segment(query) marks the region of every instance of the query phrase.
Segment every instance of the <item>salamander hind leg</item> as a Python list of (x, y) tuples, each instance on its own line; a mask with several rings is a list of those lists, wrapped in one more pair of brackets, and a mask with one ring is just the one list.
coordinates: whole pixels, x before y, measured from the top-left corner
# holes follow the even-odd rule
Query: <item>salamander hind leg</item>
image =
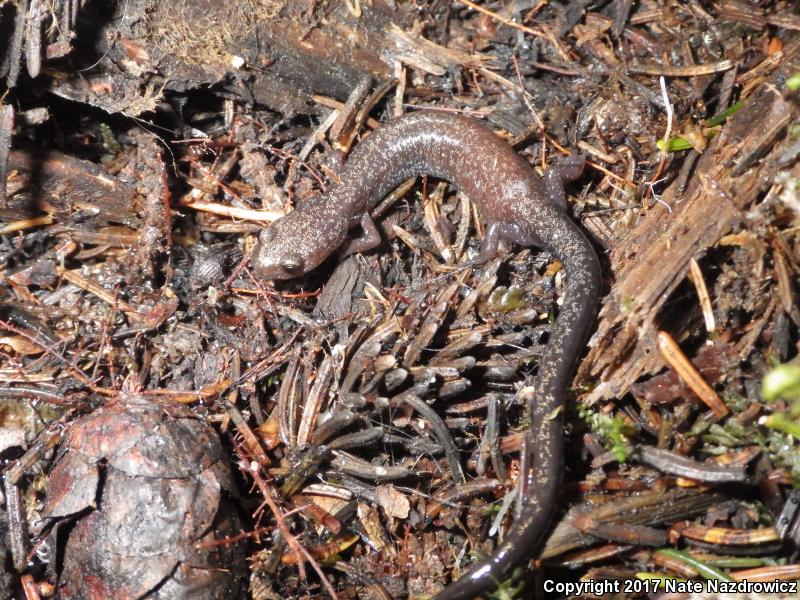
[(573, 155), (558, 162), (547, 169), (544, 176), (545, 189), (547, 200), (552, 204), (565, 211), (567, 207), (566, 196), (564, 190), (564, 184), (576, 179), (582, 174), (585, 163), (585, 157), (581, 155)]
[(378, 246), (381, 242), (381, 236), (371, 217), (368, 213), (364, 213), (360, 220), (360, 225), (363, 232), (361, 236), (347, 241), (341, 248), (341, 257), (348, 256), (351, 254), (364, 252)]

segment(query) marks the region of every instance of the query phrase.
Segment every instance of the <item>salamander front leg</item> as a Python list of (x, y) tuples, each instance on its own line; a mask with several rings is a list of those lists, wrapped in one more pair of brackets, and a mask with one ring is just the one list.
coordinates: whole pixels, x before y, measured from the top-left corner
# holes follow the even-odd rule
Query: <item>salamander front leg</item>
[(363, 231), (361, 236), (347, 241), (342, 245), (340, 253), (343, 258), (351, 254), (364, 252), (378, 246), (381, 242), (381, 236), (371, 217), (368, 213), (364, 213), (360, 220), (360, 225)]
[(565, 183), (575, 180), (582, 174), (585, 163), (585, 157), (581, 155), (573, 155), (549, 167), (545, 173), (544, 179), (546, 196), (548, 201), (562, 210), (566, 211), (567, 207), (567, 203), (564, 188)]
[(531, 245), (530, 236), (526, 235), (520, 227), (516, 224), (505, 222), (493, 222), (487, 227), (486, 234), (482, 243), (481, 250), (476, 258), (466, 263), (469, 266), (475, 266), (483, 264), (501, 254), (501, 243), (506, 242), (510, 244), (515, 243), (522, 245)]

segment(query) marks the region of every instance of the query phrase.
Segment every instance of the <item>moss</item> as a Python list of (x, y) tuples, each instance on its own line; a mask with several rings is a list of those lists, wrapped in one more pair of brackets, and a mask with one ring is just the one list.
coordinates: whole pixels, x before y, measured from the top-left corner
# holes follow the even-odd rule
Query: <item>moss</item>
[[(238, 3), (203, 4), (201, 8), (186, 0), (166, 3), (158, 2), (153, 5), (153, 10), (147, 14), (149, 42), (165, 56), (173, 56), (188, 64), (217, 64), (226, 69), (231, 66), (231, 58), (241, 46), (241, 39), (251, 33), (259, 22), (274, 18), (284, 5), (283, 0), (248, 0)], [(231, 25), (239, 23), (240, 27), (234, 30)]]
[(618, 462), (623, 462), (627, 459), (629, 452), (629, 438), (636, 434), (636, 430), (620, 416), (612, 416), (597, 412), (585, 406), (578, 406), (578, 414), (587, 424), (595, 435), (600, 438), (607, 450), (611, 451)]

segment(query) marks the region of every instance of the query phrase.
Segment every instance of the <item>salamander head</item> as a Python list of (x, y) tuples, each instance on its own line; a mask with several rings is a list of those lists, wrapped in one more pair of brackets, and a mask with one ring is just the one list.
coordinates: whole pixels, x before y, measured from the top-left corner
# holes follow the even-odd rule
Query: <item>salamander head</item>
[(292, 212), (261, 230), (258, 244), (253, 254), (252, 265), (257, 276), (262, 279), (275, 280), (289, 279), (303, 275), (314, 269), (343, 243), (347, 233), (346, 221), (342, 219), (327, 223), (311, 210), (300, 209)]

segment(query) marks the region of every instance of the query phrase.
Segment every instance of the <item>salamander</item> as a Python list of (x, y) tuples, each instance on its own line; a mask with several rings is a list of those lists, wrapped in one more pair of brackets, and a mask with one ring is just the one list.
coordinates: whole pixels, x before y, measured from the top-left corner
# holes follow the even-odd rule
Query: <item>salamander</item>
[[(589, 240), (567, 215), (564, 183), (581, 175), (585, 160), (578, 156), (548, 169), (542, 179), (527, 162), (489, 128), (466, 116), (433, 111), (422, 111), (405, 114), (382, 125), (354, 149), (336, 185), (261, 230), (251, 263), (257, 276), (266, 279), (289, 279), (310, 272), (339, 248), (346, 254), (365, 251), (380, 244), (379, 234), (368, 211), (399, 184), (412, 176), (428, 175), (451, 182), (475, 202), (488, 227), (476, 263), (484, 262), (498, 254), (501, 242), (542, 248), (558, 258), (566, 270), (565, 300), (552, 327), (529, 400), (530, 426), (523, 435), (521, 493), (512, 527), (493, 555), (472, 567), (467, 573), (435, 596), (435, 600), (470, 599), (496, 586), (512, 569), (534, 553), (545, 534), (557, 499), (563, 463), (563, 436), (562, 409), (575, 364), (595, 318), (601, 283), (599, 260)], [(361, 225), (362, 235), (350, 237), (354, 226)]]

